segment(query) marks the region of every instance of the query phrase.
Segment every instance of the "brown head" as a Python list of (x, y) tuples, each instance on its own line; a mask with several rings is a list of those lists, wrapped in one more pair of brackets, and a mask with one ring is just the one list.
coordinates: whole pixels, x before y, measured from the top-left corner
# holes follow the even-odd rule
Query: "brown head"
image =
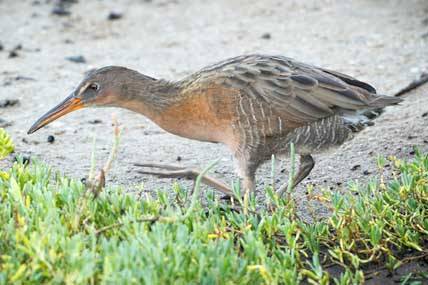
[(86, 76), (73, 92), (68, 97), (37, 120), (31, 127), (27, 133), (30, 134), (45, 126), (51, 122), (71, 112), (85, 107), (102, 106), (122, 107), (130, 109), (129, 106), (140, 106), (140, 110), (133, 110), (143, 113), (145, 109), (158, 106), (156, 104), (162, 102), (162, 94), (170, 92), (171, 87), (167, 82), (146, 76), (138, 72), (124, 67), (114, 66), (108, 66), (90, 72)]

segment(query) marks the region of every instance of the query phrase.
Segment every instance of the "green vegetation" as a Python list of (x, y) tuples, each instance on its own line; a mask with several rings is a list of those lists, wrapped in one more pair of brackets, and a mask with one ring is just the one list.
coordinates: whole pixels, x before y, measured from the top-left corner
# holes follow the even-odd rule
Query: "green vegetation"
[[(333, 211), (330, 218), (307, 224), (298, 217), (293, 200), (282, 200), (267, 188), (266, 207), (257, 210), (255, 200), (251, 197), (241, 202), (242, 207), (224, 205), (208, 194), (207, 205), (201, 205), (198, 198), (198, 184), (191, 198), (177, 184), (172, 187), (176, 198), (171, 202), (164, 192), (159, 192), (156, 199), (147, 196), (139, 200), (117, 188), (107, 188), (96, 195), (81, 183), (53, 172), (46, 166), (36, 161), (27, 166), (17, 161), (0, 179), (0, 284), (38, 284), (42, 283), (65, 284), (294, 284), (304, 281), (314, 284), (359, 284), (374, 273), (370, 266), (375, 264), (378, 271), (393, 271), (407, 262), (428, 257), (428, 155), (418, 154), (411, 163), (391, 158), (395, 178), (389, 182), (383, 182), (382, 175), (365, 186), (350, 184), (348, 195), (328, 194), (320, 196), (308, 193), (309, 204), (323, 203)], [(426, 272), (403, 276), (403, 282), (419, 282), (428, 277)], [(386, 160), (377, 159), (381, 174)]]
[(14, 145), (10, 137), (3, 128), (0, 128), (0, 160), (4, 158), (12, 152), (14, 151)]

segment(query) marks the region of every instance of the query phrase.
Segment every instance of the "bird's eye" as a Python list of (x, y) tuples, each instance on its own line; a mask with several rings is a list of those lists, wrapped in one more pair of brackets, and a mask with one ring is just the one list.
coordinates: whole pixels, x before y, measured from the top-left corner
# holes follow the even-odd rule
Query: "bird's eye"
[(100, 87), (98, 83), (93, 83), (88, 87), (94, 91), (98, 91)]

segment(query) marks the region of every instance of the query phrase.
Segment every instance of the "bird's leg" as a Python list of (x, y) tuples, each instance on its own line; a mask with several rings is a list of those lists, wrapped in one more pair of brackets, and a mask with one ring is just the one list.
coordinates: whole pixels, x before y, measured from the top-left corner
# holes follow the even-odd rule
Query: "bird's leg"
[[(195, 169), (183, 167), (175, 165), (160, 164), (152, 163), (147, 163), (143, 164), (133, 164), (136, 166), (141, 167), (161, 169), (165, 170), (154, 171), (146, 170), (137, 171), (137, 173), (154, 175), (161, 178), (185, 178), (189, 179), (194, 180), (200, 175), (200, 171)], [(227, 185), (220, 181), (216, 179), (209, 176), (203, 175), (201, 182), (216, 189), (228, 196), (232, 197), (233, 193), (231, 189)]]
[[(296, 175), (295, 176), (294, 175), (292, 188), (296, 187), (301, 181), (307, 177), (313, 168), (315, 164), (314, 160), (310, 154), (300, 155), (300, 163), (298, 171)], [(284, 183), (279, 189), (277, 192), (281, 197), (285, 191), (286, 191), (288, 187), (287, 183)]]

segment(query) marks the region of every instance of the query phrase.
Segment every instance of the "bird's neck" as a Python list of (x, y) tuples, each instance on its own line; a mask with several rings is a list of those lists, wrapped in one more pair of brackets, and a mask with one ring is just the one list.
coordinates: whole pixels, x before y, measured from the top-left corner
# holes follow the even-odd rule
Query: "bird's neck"
[(162, 113), (171, 106), (175, 104), (180, 100), (181, 94), (179, 85), (175, 83), (160, 79), (161, 80), (144, 80), (144, 82), (136, 82), (128, 83), (126, 87), (126, 100), (121, 100), (118, 107), (125, 108), (144, 115), (153, 121), (159, 124), (162, 118)]

